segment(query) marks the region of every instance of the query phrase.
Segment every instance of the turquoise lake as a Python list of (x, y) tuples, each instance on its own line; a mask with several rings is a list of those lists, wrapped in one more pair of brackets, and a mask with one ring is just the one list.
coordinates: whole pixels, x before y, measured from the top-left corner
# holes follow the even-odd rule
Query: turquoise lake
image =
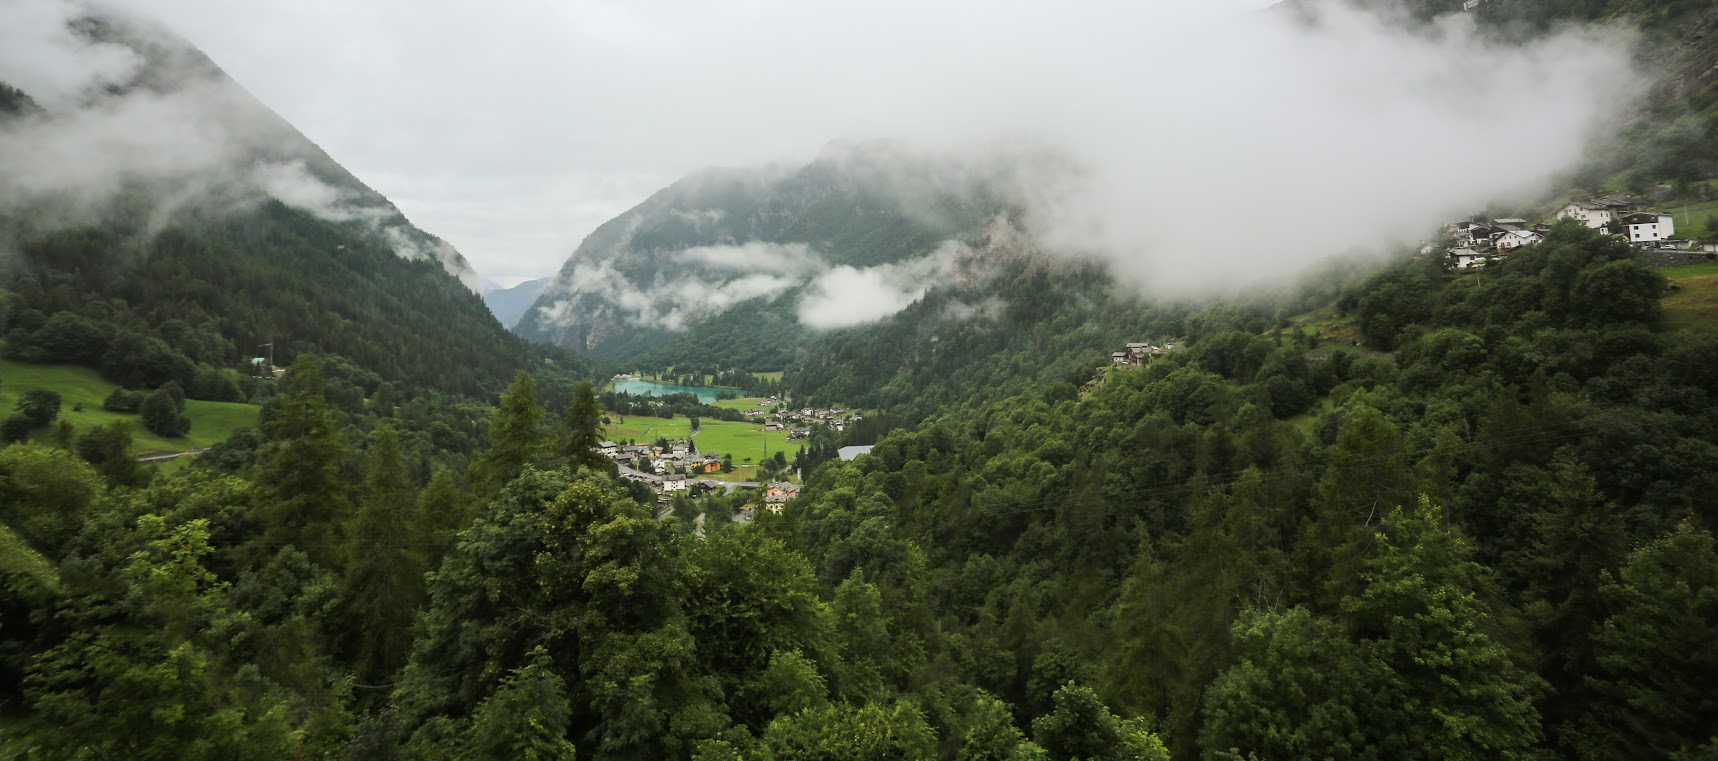
[(721, 389), (710, 387), (690, 386), (647, 380), (615, 380), (612, 385), (615, 391), (642, 396), (664, 396), (673, 394), (694, 393), (702, 404), (713, 404), (721, 393), (736, 393), (735, 389)]

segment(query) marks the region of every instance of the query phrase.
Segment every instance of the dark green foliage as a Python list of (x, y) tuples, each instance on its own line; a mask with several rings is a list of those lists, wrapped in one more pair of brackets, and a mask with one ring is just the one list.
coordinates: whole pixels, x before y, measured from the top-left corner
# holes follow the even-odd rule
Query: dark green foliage
[(178, 438), (189, 432), (191, 425), (189, 418), (182, 414), (183, 398), (176, 396), (165, 386), (146, 397), (139, 410), (142, 423), (146, 429), (160, 436), (168, 438)]
[(592, 476), (570, 483), (565, 474), (527, 470), (500, 494), (429, 581), (429, 603), (411, 661), (396, 694), (420, 743), (435, 743), (441, 718), (465, 715), (498, 687), (497, 676), (524, 664), (530, 648), (543, 646), (568, 686), (579, 745), (602, 757), (669, 756), (716, 731), (704, 680), (694, 677), (694, 644), (686, 628), (678, 535), (668, 524), (658, 523), (645, 509), (620, 496), (612, 483)]
[(919, 709), (910, 703), (902, 702), (890, 707), (871, 703), (860, 707), (843, 704), (835, 704), (777, 719), (762, 736), (759, 758), (771, 761), (845, 761), (861, 759), (901, 759), (930, 757), (935, 737)]
[(35, 444), (24, 444), (0, 448), (0, 523), (9, 526), (27, 543), (55, 557), (64, 550), (69, 539), (76, 534), (91, 504), (104, 487), (99, 476), (91, 467), (68, 452)]
[(593, 384), (582, 381), (576, 388), (563, 417), (559, 449), (568, 466), (574, 468), (584, 467), (601, 472), (612, 472), (615, 467), (613, 461), (598, 451), (597, 447), (603, 438), (601, 419), (601, 409), (597, 402)]
[(478, 483), (478, 493), (488, 495), (497, 492), (521, 473), (526, 466), (535, 462), (548, 443), (545, 433), (540, 427), (545, 413), (537, 401), (535, 377), (520, 370), (492, 413), (489, 426), (489, 449), (473, 464), (474, 480)]
[(345, 454), (324, 395), (324, 382), (319, 364), (308, 359), (295, 363), (282, 380), (280, 394), (268, 412), (263, 428), (271, 443), (260, 453), (256, 480), (263, 497), (260, 510), (266, 529), (255, 548), (258, 557), (268, 557), (288, 546), (297, 548), (325, 566), (337, 557), (333, 522), (345, 516), (350, 504), (338, 468)]
[(125, 422), (116, 422), (93, 427), (77, 438), (76, 451), (81, 458), (92, 465), (112, 484), (118, 486), (137, 486), (144, 480), (144, 475), (134, 457), (132, 446), (132, 432), (130, 424)]
[(1702, 746), (1710, 746), (1718, 721), (1718, 700), (1709, 686), (1718, 675), (1718, 654), (1711, 645), (1718, 633), (1718, 551), (1710, 533), (1684, 522), (1670, 535), (1633, 553), (1618, 575), (1605, 574), (1600, 592), (1614, 613), (1593, 632), (1597, 670), (1589, 677), (1595, 697), (1590, 712), (1582, 718), (1573, 742), (1583, 758), (1668, 757), (1674, 754), (1692, 754)]
[(0, 421), (0, 444), (8, 444), (26, 441), (31, 431), (36, 427), (31, 418), (22, 414), (13, 414)]
[(361, 507), (347, 536), (345, 586), (341, 594), (343, 618), (349, 628), (349, 649), (361, 679), (383, 682), (405, 663), (410, 650), (411, 623), (423, 596), (423, 565), (420, 554), (416, 494), (406, 477), (398, 434), (385, 424), (377, 428), (369, 452), (369, 461)]
[(6, 356), (32, 362), (63, 362), (98, 367), (107, 378), (128, 388), (155, 388), (172, 379), (196, 399), (234, 400), (238, 369), (245, 369), (258, 344), (272, 341), (275, 360), (285, 366), (307, 352), (340, 355), (392, 381), (466, 395), (494, 392), (515, 368), (536, 364), (547, 354), (569, 376), (589, 375), (588, 365), (571, 353), (531, 348), (494, 321), (478, 297), (431, 261), (408, 261), (346, 226), (329, 223), (271, 201), (251, 211), (176, 215), (164, 230), (141, 235), (150, 224), (148, 194), (140, 191), (135, 206), (119, 205), (101, 224), (34, 234), (22, 229), (21, 257), (31, 275), (0, 278), (0, 284), (17, 295), (5, 303)]
[(61, 409), (62, 399), (59, 393), (46, 389), (31, 389), (21, 395), (16, 406), (17, 414), (27, 419), (33, 428), (46, 427), (57, 418)]
[(571, 709), (565, 696), (565, 684), (555, 672), (546, 653), (538, 648), (529, 664), (513, 671), (492, 696), (478, 705), (457, 757), (474, 761), (572, 761), (576, 755), (574, 745), (566, 739)]
[(103, 408), (109, 411), (134, 413), (139, 411), (144, 401), (149, 396), (145, 392), (128, 390), (121, 388), (116, 388), (103, 400)]

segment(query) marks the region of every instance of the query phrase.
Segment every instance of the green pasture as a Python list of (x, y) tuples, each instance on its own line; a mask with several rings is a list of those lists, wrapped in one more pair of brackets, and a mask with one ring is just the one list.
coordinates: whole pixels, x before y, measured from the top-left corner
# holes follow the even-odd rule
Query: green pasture
[[(186, 414), (192, 422), (192, 430), (187, 436), (177, 439), (165, 439), (147, 431), (136, 414), (110, 412), (102, 408), (102, 402), (117, 386), (102, 379), (93, 369), (64, 365), (37, 365), (0, 360), (0, 415), (10, 415), (23, 391), (44, 387), (62, 394), (62, 406), (59, 419), (71, 422), (79, 434), (95, 426), (118, 421), (129, 421), (133, 426), (134, 449), (139, 453), (152, 451), (199, 449), (226, 440), (236, 428), (258, 426), (259, 407), (247, 404), (187, 400)], [(47, 436), (48, 431), (38, 431), (37, 437)]]

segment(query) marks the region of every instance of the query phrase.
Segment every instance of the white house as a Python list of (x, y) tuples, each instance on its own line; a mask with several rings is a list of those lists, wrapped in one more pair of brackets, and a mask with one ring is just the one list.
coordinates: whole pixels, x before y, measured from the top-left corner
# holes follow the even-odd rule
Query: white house
[(1520, 247), (1541, 242), (1543, 238), (1539, 233), (1529, 230), (1511, 230), (1499, 236), (1494, 244), (1500, 253), (1506, 253)]
[(685, 474), (671, 473), (664, 476), (662, 480), (662, 491), (665, 493), (679, 491), (685, 491), (687, 488), (687, 480)]
[(1592, 201), (1575, 201), (1566, 205), (1553, 216), (1557, 219), (1573, 219), (1581, 222), (1591, 229), (1601, 229), (1615, 218), (1615, 213), (1611, 207)]
[(1675, 230), (1673, 216), (1652, 212), (1639, 212), (1626, 215), (1622, 219), (1627, 228), (1626, 233), (1630, 244), (1649, 244), (1670, 239), (1674, 236)]
[(1453, 261), (1456, 268), (1463, 269), (1483, 267), (1486, 255), (1472, 249), (1462, 248), (1450, 250), (1449, 255)]

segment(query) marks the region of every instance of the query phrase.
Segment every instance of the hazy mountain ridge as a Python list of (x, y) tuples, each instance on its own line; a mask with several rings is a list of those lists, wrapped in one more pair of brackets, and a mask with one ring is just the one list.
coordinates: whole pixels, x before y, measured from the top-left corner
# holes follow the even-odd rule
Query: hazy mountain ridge
[(392, 202), (354, 176), (320, 147), (243, 88), (196, 47), (148, 21), (107, 12), (87, 11), (66, 21), (70, 37), (87, 46), (83, 53), (120, 51), (131, 63), (89, 78), (82, 88), (35, 98), (27, 84), (18, 84), (16, 99), (23, 107), (3, 108), (16, 116), (0, 133), (0, 168), (12, 181), (0, 193), (0, 212), (38, 218), (51, 209), (50, 226), (100, 219), (115, 196), (127, 187), (141, 187), (157, 198), (152, 211), (158, 225), (186, 208), (243, 210), (271, 197), (388, 247), (404, 259), (432, 259), (475, 291), (476, 272), (454, 247), (413, 225)]
[[(395, 207), (227, 76), (194, 46), (144, 22), (87, 15), (66, 21), (67, 34), (81, 46), (60, 63), (70, 68), (117, 50), (132, 64), (113, 76), (91, 77), (77, 88), (55, 90), (53, 81), (39, 80), (40, 97), (18, 86), (0, 89), (0, 206), (0, 322), (5, 323), (6, 355), (28, 361), (104, 365), (109, 341), (159, 340), (161, 363), (145, 375), (149, 386), (191, 372), (230, 372), (267, 342), (282, 365), (307, 352), (337, 354), (384, 378), (463, 394), (489, 391), (541, 355), (494, 320), (475, 291), (476, 275), (455, 248), (413, 225)], [(574, 360), (567, 368), (577, 374), (586, 366)]]
[(807, 286), (836, 268), (866, 269), (896, 265), (929, 255), (941, 244), (976, 230), (999, 210), (999, 203), (964, 169), (915, 156), (884, 143), (833, 147), (800, 169), (706, 170), (680, 181), (597, 229), (582, 243), (515, 330), (525, 337), (573, 348), (605, 360), (627, 362), (669, 345), (686, 343), (704, 322), (720, 320), (740, 307), (767, 313), (779, 328), (764, 364), (780, 364), (782, 353), (807, 333), (794, 319), (794, 309), (806, 309)]
[(492, 314), (504, 325), (511, 325), (516, 323), (530, 307), (548, 284), (553, 280), (549, 277), (528, 280), (506, 288), (489, 288), (484, 290), (483, 297)]

